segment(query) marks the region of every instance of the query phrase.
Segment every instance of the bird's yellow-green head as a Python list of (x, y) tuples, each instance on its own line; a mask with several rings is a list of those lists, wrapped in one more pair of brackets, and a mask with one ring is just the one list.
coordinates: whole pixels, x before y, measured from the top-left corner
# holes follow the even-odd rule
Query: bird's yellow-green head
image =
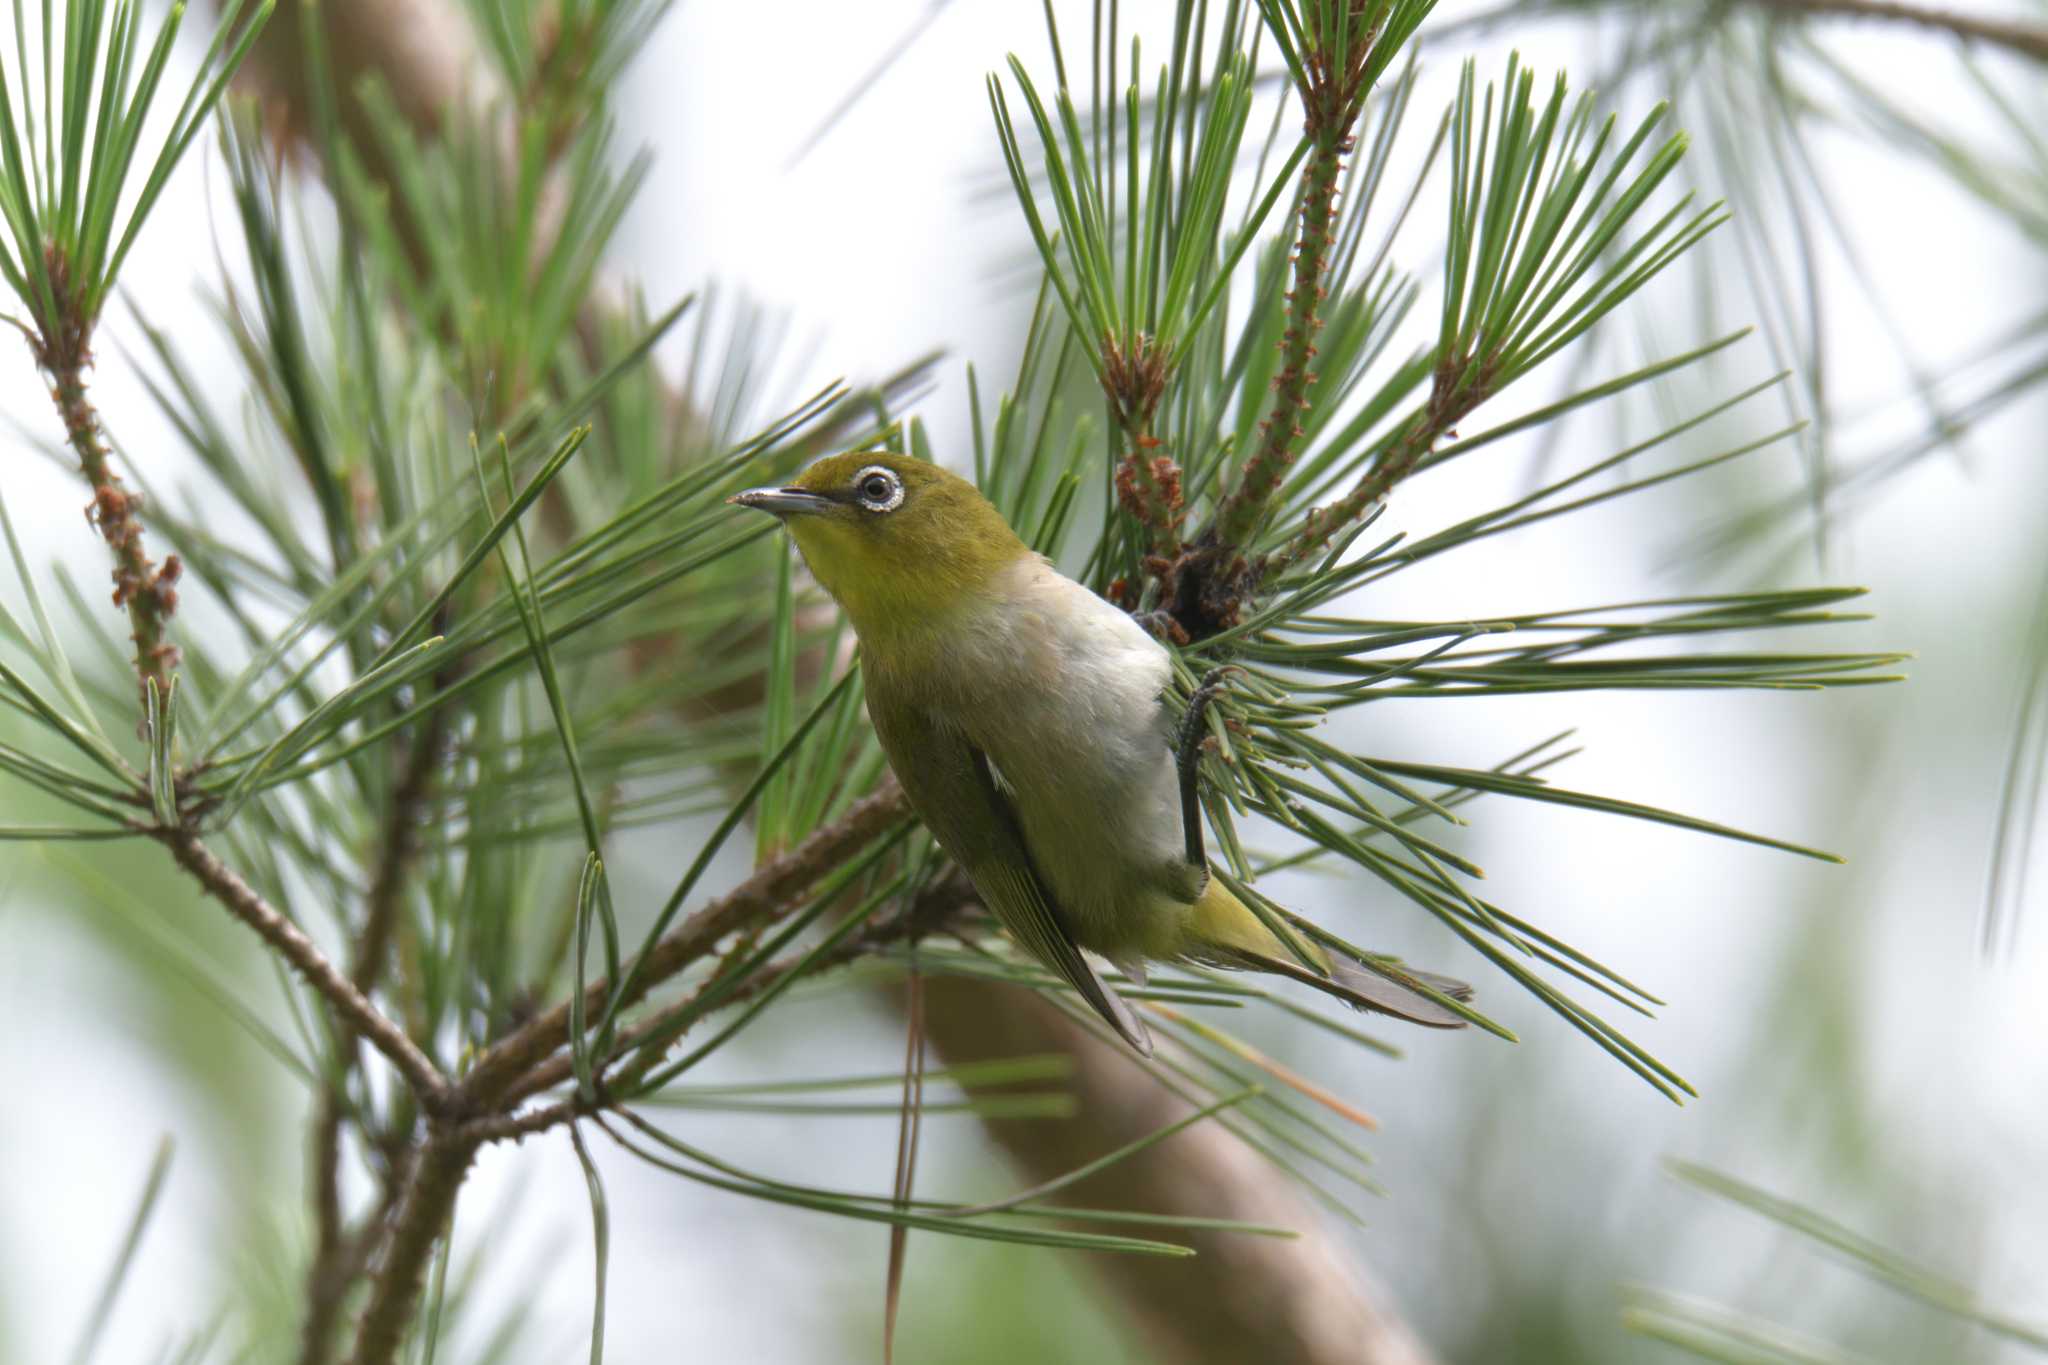
[(745, 490), (729, 501), (779, 516), (818, 582), (841, 603), (870, 648), (886, 638), (922, 634), (954, 611), (981, 598), (998, 572), (1031, 553), (973, 484), (923, 460), (885, 453), (854, 452), (821, 458), (786, 487)]

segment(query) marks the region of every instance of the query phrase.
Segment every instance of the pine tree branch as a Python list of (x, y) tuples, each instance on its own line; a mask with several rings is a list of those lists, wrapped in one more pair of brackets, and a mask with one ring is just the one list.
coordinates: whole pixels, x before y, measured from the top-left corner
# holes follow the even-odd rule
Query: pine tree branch
[(83, 316), (83, 303), (72, 297), (68, 267), (52, 248), (47, 263), (53, 286), (62, 292), (56, 321), (31, 340), (37, 364), (51, 379), (50, 395), (93, 495), (85, 513), (114, 554), (112, 604), (126, 608), (130, 619), (139, 699), (138, 715), (146, 714), (152, 684), (160, 698), (168, 698), (179, 651), (167, 639), (166, 623), (176, 608), (180, 561), (172, 554), (160, 569), (146, 554), (139, 497), (125, 490), (103, 439), (99, 416), (86, 395), (85, 373), (92, 363), (93, 320)]
[[(724, 937), (764, 916), (777, 917), (793, 909), (805, 892), (854, 853), (906, 816), (909, 804), (894, 782), (857, 802), (841, 819), (819, 829), (786, 852), (762, 866), (727, 895), (704, 906), (655, 944), (629, 993), (617, 1004), (621, 1010), (642, 1000), (648, 992), (710, 953)], [(475, 1113), (497, 1107), (522, 1075), (569, 1043), (570, 1006), (564, 1001), (489, 1048), (457, 1086), (460, 1102)], [(595, 1013), (606, 1009), (611, 989), (610, 980), (600, 980), (586, 988), (585, 1008)]]
[(301, 1363), (332, 1360), (339, 1345), (338, 1331), (349, 1290), (368, 1272), (370, 1260), (390, 1232), (400, 1202), (407, 1191), (415, 1155), (409, 1145), (394, 1152), (392, 1169), (386, 1173), (383, 1191), (375, 1208), (351, 1231), (341, 1232), (337, 1216), (336, 1246), (324, 1260), (316, 1258), (316, 1271), (307, 1275), (308, 1308), (301, 1329)]
[(1300, 414), (1309, 407), (1307, 394), (1316, 379), (1311, 367), (1321, 326), (1320, 305), (1326, 293), (1325, 283), (1342, 162), (1350, 141), (1348, 125), (1337, 137), (1321, 139), (1303, 167), (1300, 197), (1300, 234), (1296, 246), (1280, 369), (1273, 379), (1274, 398), (1270, 412), (1260, 425), (1260, 444), (1241, 470), (1238, 483), (1224, 500), (1216, 516), (1216, 540), (1223, 545), (1242, 548), (1255, 533), (1295, 456), (1301, 435)]
[[(1117, 1293), (1117, 1316), (1145, 1339), (1141, 1357), (1190, 1365), (1239, 1365), (1248, 1361), (1284, 1361), (1291, 1365), (1430, 1365), (1432, 1357), (1361, 1266), (1329, 1239), (1309, 1231), (1294, 1241), (1181, 1229), (1175, 1234), (1198, 1249), (1190, 1260), (1110, 1255), (1091, 1261), (1090, 1276)], [(960, 978), (932, 977), (926, 981), (926, 1013), (931, 1039), (949, 1066), (1051, 1052), (1070, 1055), (1074, 1068), (1068, 1083), (1086, 1123), (988, 1119), (985, 1126), (1029, 1185), (1045, 1182), (1183, 1118), (1192, 1108), (1157, 1086), (1122, 1049), (1104, 1045), (1053, 1005), (1023, 989)], [(1208, 1216), (1313, 1230), (1316, 1217), (1256, 1154), (1220, 1126), (1204, 1122), (1062, 1193), (1074, 1205)]]
[(1324, 322), (1320, 309), (1327, 294), (1343, 165), (1370, 90), (1368, 72), (1385, 10), (1356, 0), (1345, 0), (1335, 7), (1317, 6), (1310, 10), (1313, 44), (1303, 55), (1297, 87), (1313, 149), (1301, 169), (1297, 199), (1300, 228), (1294, 252), (1292, 281), (1271, 410), (1261, 424), (1259, 443), (1220, 504), (1210, 529), (1184, 564), (1169, 573), (1180, 626), (1196, 639), (1235, 623), (1243, 600), (1256, 588), (1260, 572), (1244, 552), (1266, 520), (1287, 472), (1300, 454), (1301, 414), (1310, 408), (1308, 395), (1317, 378), (1311, 366)]
[(333, 1076), (323, 1085), (315, 1115), (310, 1178), (315, 1227), (314, 1256), (305, 1276), (305, 1310), (301, 1328), (300, 1365), (325, 1365), (332, 1357), (340, 1308), (352, 1275), (345, 1272), (343, 1261), (349, 1248), (340, 1200), (340, 1151), (344, 1076)]
[[(382, 976), (417, 850), (417, 828), (441, 759), (448, 707), (432, 707), (417, 724), (398, 783), (392, 789), (374, 865), (373, 879), (365, 899), (365, 916), (355, 944), (350, 967), (350, 981), (367, 996)], [(435, 679), (438, 687), (453, 673), (446, 670)]]
[(459, 1191), (479, 1144), (453, 1130), (433, 1130), (405, 1183), (403, 1196), (373, 1274), (371, 1295), (359, 1320), (350, 1365), (388, 1365), (395, 1360), (414, 1321), (417, 1305), (436, 1244), (449, 1227)]
[(1428, 404), (1411, 418), (1389, 445), (1381, 451), (1355, 486), (1333, 503), (1312, 509), (1300, 530), (1258, 567), (1261, 578), (1277, 577), (1318, 554), (1341, 531), (1365, 517), (1434, 450), (1437, 443), (1492, 394), (1491, 373), (1485, 361), (1454, 361), (1438, 363)]
[(1964, 41), (1998, 47), (2039, 62), (2048, 63), (2048, 25), (1979, 16), (1937, 7), (1886, 0), (1748, 0), (1761, 8), (1788, 15), (1821, 17), (1827, 16), (1906, 24), (1944, 33)]
[[(721, 1010), (744, 1004), (802, 968), (810, 977), (848, 965), (883, 948), (922, 937), (938, 929), (954, 913), (975, 902), (973, 886), (957, 872), (932, 884), (907, 912), (885, 919), (806, 963), (800, 954), (770, 963), (725, 994), (717, 1004)], [(668, 1048), (683, 1035), (667, 1038), (676, 1023), (694, 1013), (700, 1003), (694, 994), (647, 1016), (620, 1035), (616, 1055), (630, 1060), (607, 1083), (614, 1088), (629, 1090), (661, 1061)], [(505, 1137), (517, 1138), (593, 1110), (573, 1101), (511, 1118), (475, 1119), (465, 1130), (492, 1140)], [(506, 1093), (501, 1103), (506, 1109), (571, 1079), (574, 1070), (567, 1054), (557, 1054), (522, 1076)], [(656, 1039), (667, 1039), (667, 1045), (641, 1053), (643, 1046)], [(538, 1116), (550, 1113), (552, 1117), (542, 1123)]]
[[(315, 1252), (307, 1274), (307, 1303), (299, 1365), (323, 1365), (333, 1357), (338, 1310), (362, 1264), (354, 1249), (374, 1230), (374, 1223), (349, 1236), (340, 1200), (342, 1129), (347, 1116), (346, 1090), (349, 1076), (357, 1065), (359, 1038), (346, 1028), (338, 1040), (336, 1066), (323, 1085), (315, 1113), (311, 1181), (315, 1223)], [(416, 851), (418, 823), (440, 760), (448, 708), (431, 708), (416, 728), (399, 780), (392, 789), (380, 837), (362, 925), (355, 942), (349, 972), (350, 983), (368, 999), (381, 977)]]
[(428, 1112), (436, 1112), (447, 1105), (451, 1090), (440, 1071), (403, 1031), (364, 996), (305, 934), (204, 846), (194, 829), (183, 826), (152, 832), (170, 851), (175, 860), (211, 895), (276, 951), (333, 1008), (338, 1018), (357, 1032), (393, 1064)]

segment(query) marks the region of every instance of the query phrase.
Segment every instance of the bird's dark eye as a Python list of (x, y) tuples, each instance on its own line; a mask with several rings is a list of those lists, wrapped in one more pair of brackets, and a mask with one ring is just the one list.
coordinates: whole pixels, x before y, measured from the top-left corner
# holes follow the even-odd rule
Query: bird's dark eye
[(855, 491), (862, 505), (872, 511), (883, 512), (892, 510), (902, 502), (904, 491), (901, 482), (893, 472), (881, 467), (871, 467), (861, 471), (856, 480)]

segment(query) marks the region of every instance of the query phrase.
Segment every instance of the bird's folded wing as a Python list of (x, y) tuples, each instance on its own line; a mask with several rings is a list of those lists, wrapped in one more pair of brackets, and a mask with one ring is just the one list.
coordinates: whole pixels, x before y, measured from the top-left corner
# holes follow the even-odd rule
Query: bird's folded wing
[(1152, 1052), (1148, 1031), (1123, 999), (1108, 987), (1076, 944), (1066, 918), (1036, 870), (1014, 809), (995, 781), (985, 754), (960, 733), (920, 709), (892, 706), (870, 692), (869, 713), (900, 782), (938, 843), (965, 868), (992, 912), (1031, 955), (1066, 982), (1143, 1056)]

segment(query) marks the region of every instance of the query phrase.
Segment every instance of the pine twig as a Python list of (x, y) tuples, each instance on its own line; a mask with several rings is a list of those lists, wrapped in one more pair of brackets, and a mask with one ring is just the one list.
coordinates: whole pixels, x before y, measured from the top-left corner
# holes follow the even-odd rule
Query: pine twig
[(398, 782), (392, 790), (371, 885), (365, 899), (365, 915), (350, 964), (350, 980), (366, 995), (381, 977), (403, 902), (409, 871), (417, 849), (417, 825), (441, 756), (448, 708), (435, 707), (420, 721)]
[(301, 1327), (299, 1365), (326, 1365), (332, 1357), (341, 1305), (353, 1276), (344, 1265), (349, 1249), (340, 1202), (340, 1168), (341, 1090), (346, 1077), (336, 1076), (323, 1087), (315, 1118), (311, 1180), (315, 1231), (314, 1254), (305, 1276), (306, 1305)]
[[(1313, 149), (1302, 168), (1298, 198), (1300, 229), (1293, 260), (1293, 280), (1272, 407), (1261, 425), (1261, 440), (1216, 514), (1214, 543), (1240, 549), (1255, 535), (1299, 450), (1299, 414), (1309, 406), (1307, 394), (1317, 378), (1311, 368), (1323, 322), (1319, 307), (1325, 297), (1343, 160), (1352, 149), (1354, 131), (1370, 91), (1366, 77), (1378, 33), (1374, 6), (1349, 0), (1335, 16), (1317, 7), (1315, 46), (1305, 54), (1300, 96)], [(1342, 31), (1323, 27), (1333, 18)]]
[[(807, 973), (812, 976), (852, 963), (892, 944), (917, 939), (939, 928), (948, 917), (976, 901), (972, 885), (958, 871), (928, 887), (907, 912), (871, 926), (810, 961)], [(676, 1021), (699, 1008), (695, 993), (645, 1017), (619, 1036), (618, 1055), (632, 1059), (606, 1084), (628, 1090), (664, 1059), (667, 1047), (640, 1051), (651, 1040), (668, 1037)], [(573, 1073), (569, 1056), (558, 1053), (525, 1074), (509, 1089), (502, 1102), (506, 1108), (569, 1080)], [(772, 987), (804, 965), (802, 953), (771, 962), (726, 993), (718, 1007), (729, 1008), (744, 1003)], [(490, 1138), (523, 1136), (588, 1111), (570, 1104), (562, 1105), (551, 1120), (534, 1126), (529, 1121), (545, 1110), (513, 1119), (474, 1120), (469, 1129)]]
[(437, 1067), (394, 1022), (378, 1010), (296, 925), (271, 906), (257, 891), (207, 849), (193, 828), (183, 826), (152, 831), (177, 861), (211, 895), (283, 957), (309, 986), (325, 998), (343, 1020), (395, 1066), (428, 1113), (440, 1112), (450, 1101), (450, 1087)]
[(1263, 567), (1252, 565), (1245, 551), (1265, 521), (1299, 452), (1303, 433), (1299, 416), (1310, 407), (1308, 395), (1317, 378), (1312, 367), (1324, 321), (1319, 308), (1326, 296), (1336, 230), (1337, 202), (1345, 157), (1353, 150), (1355, 129), (1370, 93), (1374, 54), (1387, 9), (1361, 0), (1345, 0), (1334, 10), (1314, 7), (1313, 45), (1303, 55), (1296, 83), (1313, 149), (1301, 169), (1297, 199), (1300, 228), (1294, 252), (1292, 280), (1271, 409), (1260, 425), (1260, 441), (1222, 500), (1210, 528), (1175, 572), (1175, 614), (1181, 627), (1197, 638), (1236, 621), (1243, 599), (1255, 589)]
[(1298, 416), (1309, 407), (1307, 393), (1317, 378), (1310, 367), (1316, 353), (1315, 341), (1323, 325), (1319, 307), (1326, 293), (1325, 280), (1343, 159), (1350, 145), (1350, 127), (1347, 123), (1335, 137), (1321, 137), (1302, 171), (1300, 230), (1293, 262), (1293, 284), (1282, 342), (1282, 365), (1273, 380), (1274, 397), (1271, 410), (1261, 424), (1259, 445), (1243, 467), (1237, 484), (1221, 504), (1216, 517), (1216, 541), (1239, 548), (1251, 540), (1298, 452), (1295, 445), (1303, 435)]
[(1312, 510), (1301, 528), (1282, 549), (1267, 558), (1260, 567), (1262, 577), (1281, 574), (1322, 550), (1337, 533), (1366, 516), (1434, 450), (1437, 441), (1445, 437), (1492, 393), (1487, 364), (1478, 361), (1454, 362), (1438, 366), (1428, 403), (1378, 456), (1353, 488), (1336, 502)]
[(1936, 7), (1889, 0), (1750, 0), (1773, 12), (1804, 16), (1832, 16), (1903, 23), (1945, 33), (1963, 41), (1998, 47), (2038, 62), (2048, 63), (2048, 25), (1980, 16)]
[[(822, 828), (762, 867), (725, 896), (703, 907), (655, 944), (628, 998), (618, 1002), (622, 1009), (709, 953), (722, 938), (759, 916), (787, 905), (854, 852), (906, 815), (909, 806), (900, 788), (892, 783), (856, 803), (841, 819)], [(565, 1001), (489, 1048), (456, 1089), (471, 1109), (485, 1109), (497, 1104), (525, 1072), (543, 1062), (569, 1041), (570, 1008)], [(602, 979), (586, 988), (586, 1007), (595, 1013), (604, 1011), (613, 984)]]
[(343, 1233), (337, 1224), (333, 1252), (323, 1253), (307, 1276), (308, 1306), (302, 1327), (300, 1365), (331, 1360), (338, 1345), (337, 1332), (349, 1288), (368, 1272), (371, 1257), (390, 1230), (401, 1199), (408, 1190), (413, 1154), (409, 1146), (397, 1153), (376, 1208), (351, 1232)]
[(56, 321), (31, 340), (37, 365), (51, 378), (50, 394), (93, 495), (85, 513), (114, 554), (112, 603), (127, 610), (131, 623), (139, 701), (146, 712), (151, 683), (160, 697), (170, 696), (170, 677), (178, 661), (178, 650), (166, 638), (166, 623), (177, 607), (176, 583), (183, 567), (175, 553), (159, 568), (146, 554), (137, 496), (125, 491), (102, 436), (99, 416), (86, 395), (85, 373), (92, 363), (92, 319), (83, 316), (83, 303), (72, 298), (66, 261), (53, 248), (47, 253), (46, 266), (53, 286), (62, 296)]

